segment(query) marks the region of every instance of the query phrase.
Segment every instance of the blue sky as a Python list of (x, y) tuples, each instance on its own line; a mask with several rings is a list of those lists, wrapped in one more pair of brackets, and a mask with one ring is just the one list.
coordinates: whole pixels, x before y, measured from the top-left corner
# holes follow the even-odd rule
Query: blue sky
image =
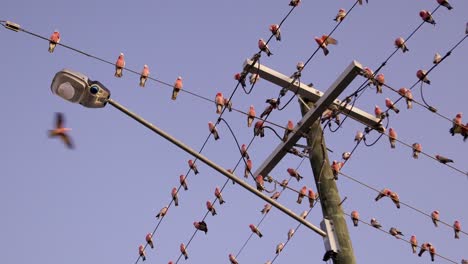
[[(121, 79), (114, 78), (114, 67), (59, 46), (52, 55), (47, 52), (48, 42), (23, 33), (18, 33), (0, 28), (3, 47), (0, 51), (3, 94), (0, 98), (0, 118), (3, 123), (0, 157), (0, 196), (2, 213), (0, 262), (5, 263), (134, 263), (138, 255), (138, 246), (157, 224), (155, 217), (160, 208), (168, 204), (172, 187), (179, 185), (179, 175), (187, 173), (190, 156), (110, 106), (103, 109), (88, 109), (65, 101), (50, 92), (50, 84), (55, 73), (63, 68), (73, 69), (105, 84), (112, 92), (111, 97), (195, 149), (199, 150), (208, 135), (207, 122), (217, 120), (215, 105), (183, 92), (176, 101), (170, 100), (171, 88), (154, 82), (148, 82), (145, 88), (138, 87), (138, 76), (126, 71)], [(152, 77), (171, 84), (180, 75), (184, 80), (184, 89), (212, 99), (218, 91), (230, 96), (236, 84), (232, 76), (241, 70), (243, 62), (257, 51), (257, 39), (269, 37), (268, 25), (280, 22), (290, 9), (287, 1), (118, 1), (25, 1), (3, 3), (0, 19), (13, 21), (30, 31), (48, 37), (56, 29), (60, 30), (63, 43), (113, 62), (122, 51), (125, 55), (128, 67), (139, 72), (145, 63), (149, 65)], [(450, 224), (456, 219), (468, 227), (467, 194), (467, 177), (429, 158), (411, 159), (411, 150), (401, 144), (390, 150), (388, 138), (384, 137), (373, 147), (359, 146), (343, 172), (378, 189), (387, 187), (399, 193), (401, 200), (427, 213), (439, 209), (442, 220)], [(325, 91), (353, 59), (375, 70), (394, 50), (393, 41), (398, 36), (406, 37), (422, 22), (418, 14), (421, 9), (435, 10), (437, 1), (372, 1), (368, 4), (355, 7), (333, 35), (339, 42), (325, 58), (320, 51), (303, 71), (301, 80)], [(432, 242), (440, 254), (458, 262), (467, 257), (468, 237), (463, 233), (460, 240), (453, 239), (453, 229), (443, 225), (435, 228), (429, 218), (405, 206), (397, 210), (388, 198), (374, 203), (375, 192), (341, 176), (337, 183), (342, 197), (348, 197), (342, 208), (347, 212), (358, 210), (365, 222), (376, 216), (387, 231), (392, 226), (398, 227), (408, 239), (414, 233), (420, 242)], [(188, 249), (190, 263), (213, 262), (228, 263), (228, 253), (237, 253), (251, 233), (247, 225), (261, 221), (260, 211), (265, 203), (237, 185), (229, 183), (223, 191), (226, 204), (215, 205), (219, 215), (206, 217), (209, 234), (197, 233)], [(416, 70), (431, 68), (434, 52), (444, 54), (464, 37), (468, 2), (451, 0), (453, 11), (440, 7), (434, 15), (437, 25), (424, 24), (408, 42), (409, 53), (397, 52), (382, 70), (389, 85), (396, 88), (411, 86), (416, 80)], [(297, 61), (305, 61), (317, 48), (314, 37), (328, 33), (335, 25), (333, 19), (339, 8), (349, 9), (355, 1), (303, 1), (282, 26), (283, 41), (268, 43), (274, 56), (261, 58), (262, 64), (288, 75), (294, 72)], [(200, 162), (200, 174), (188, 176), (189, 191), (180, 191), (180, 206), (171, 208), (155, 234), (155, 250), (147, 250), (147, 263), (166, 263), (179, 257), (179, 243), (187, 243), (194, 231), (192, 223), (205, 215), (205, 201), (214, 199), (214, 188), (225, 184), (226, 178)], [(455, 160), (454, 166), (466, 172), (466, 145), (460, 136), (449, 136), (450, 122), (416, 105), (409, 111), (400, 103), (401, 114), (391, 116), (390, 126), (396, 129), (401, 140), (410, 144), (418, 141), (429, 155), (441, 154)], [(425, 99), (443, 115), (452, 119), (458, 112), (467, 113), (465, 80), (468, 49), (465, 42), (428, 75), (433, 84), (424, 88)], [(361, 223), (356, 229), (347, 218), (357, 263), (428, 263), (429, 256), (418, 257), (412, 254), (409, 245)], [(288, 230), (296, 226), (297, 222), (273, 208), (260, 227), (264, 238), (253, 237), (238, 258), (240, 263), (263, 263), (273, 258), (276, 245), (285, 241)], [(322, 238), (302, 226), (274, 263), (320, 262), (324, 252)], [(220, 141), (209, 140), (202, 153), (225, 168), (233, 168), (240, 158), (234, 140), (225, 125), (219, 124)], [(265, 99), (277, 96), (279, 88), (261, 79), (249, 96), (239, 89), (233, 97), (234, 108), (246, 111), (252, 103), (259, 114), (266, 106)], [(354, 148), (354, 134), (364, 126), (349, 119), (337, 133), (325, 132), (331, 161)], [(63, 112), (77, 148), (70, 152), (59, 140), (47, 138), (47, 130), (53, 127), (54, 112)], [(270, 131), (264, 138), (256, 138), (249, 151), (256, 168), (280, 142)], [(234, 130), (239, 143), (248, 143), (254, 134), (246, 125), (246, 117), (236, 112), (226, 112), (223, 116)], [(383, 107), (385, 96), (395, 100), (399, 96), (387, 89), (379, 95), (369, 88), (357, 101), (356, 106), (372, 114), (376, 103)], [(284, 111), (273, 111), (268, 120), (283, 125), (289, 120), (300, 121), (298, 101), (294, 100)], [(302, 159), (288, 155), (271, 174), (279, 181), (287, 177), (286, 168), (298, 166)], [(308, 161), (298, 169), (306, 178), (301, 182), (291, 181), (291, 187), (298, 189), (306, 185), (316, 190)], [(286, 190), (278, 201), (299, 214), (308, 207), (296, 204), (296, 194)], [(322, 219), (321, 209), (317, 206), (307, 219), (317, 226)], [(359, 76), (341, 96), (351, 94), (365, 79)], [(413, 95), (420, 102), (419, 88), (414, 88)], [(243, 165), (235, 173), (242, 176)], [(377, 138), (375, 131), (368, 138)]]

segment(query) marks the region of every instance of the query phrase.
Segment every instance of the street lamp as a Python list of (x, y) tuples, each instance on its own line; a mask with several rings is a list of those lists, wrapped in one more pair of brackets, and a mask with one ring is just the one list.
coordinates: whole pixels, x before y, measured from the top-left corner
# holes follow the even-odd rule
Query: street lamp
[(238, 178), (226, 170), (170, 135), (129, 110), (114, 100), (110, 99), (110, 91), (104, 85), (97, 81), (92, 81), (86, 76), (80, 73), (67, 69), (56, 73), (51, 85), (52, 94), (53, 93), (72, 103), (78, 103), (86, 107), (93, 108), (102, 108), (108, 103), (127, 115), (140, 123), (185, 151), (238, 184), (296, 220), (323, 237), (327, 237), (326, 232), (310, 223), (279, 203)]

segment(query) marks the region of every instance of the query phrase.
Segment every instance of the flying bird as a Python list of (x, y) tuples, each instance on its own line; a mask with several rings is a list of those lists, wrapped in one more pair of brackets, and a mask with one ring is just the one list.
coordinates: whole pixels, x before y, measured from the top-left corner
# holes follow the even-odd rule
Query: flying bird
[(385, 101), (386, 107), (392, 110), (396, 113), (398, 114), (401, 111), (394, 105), (393, 101), (388, 98), (386, 98)]
[(427, 75), (427, 71), (425, 70), (418, 70), (416, 74), (417, 78), (423, 82), (426, 83), (430, 85), (431, 83), (429, 79), (428, 79), (426, 75)]
[(413, 157), (414, 159), (418, 159), (420, 152), (421, 154), (422, 148), (421, 144), (417, 143), (413, 143), (415, 144), (412, 144), (413, 153)]
[(139, 247), (139, 255), (142, 259), (144, 261), (146, 260), (146, 256), (144, 247), (145, 246), (141, 245)]
[(277, 41), (281, 41), (281, 33), (280, 26), (277, 24), (273, 24), (271, 25), (270, 25), (269, 29), (275, 37)]
[(334, 179), (337, 180), (338, 178), (338, 174), (339, 174), (341, 169), (344, 164), (343, 162), (339, 162), (336, 160), (334, 160), (331, 165), (332, 173), (333, 171)]
[(216, 186), (215, 191), (215, 196), (218, 200), (220, 205), (223, 205), (221, 204), (225, 203), (224, 198), (223, 200), (222, 194), (218, 186), (217, 188)]
[(389, 131), (389, 139), (391, 147), (391, 148), (395, 148), (396, 146), (397, 135), (396, 131), (392, 128), (390, 128)]
[(259, 49), (267, 54), (267, 56), (269, 56), (273, 55), (270, 50), (268, 46), (264, 40), (263, 39), (259, 39), (258, 44)]
[(168, 207), (166, 206), (162, 208), (156, 216), (157, 219), (161, 218), (159, 217), (164, 217), (166, 214), (168, 210)]
[(152, 249), (154, 248), (154, 244), (152, 238), (152, 234), (150, 233), (148, 233), (145, 238), (146, 241)]
[(432, 222), (434, 223), (435, 227), (438, 227), (439, 217), (439, 212), (440, 211), (436, 210), (432, 212), (431, 215)]
[(185, 244), (183, 243), (181, 243), (180, 246), (180, 250), (182, 255), (183, 255), (186, 261), (188, 259), (188, 255)]
[(57, 44), (60, 42), (60, 34), (58, 30), (54, 30), (54, 31), (50, 37), (49, 40), (49, 46), (48, 51), (51, 53), (53, 53)]
[(63, 126), (65, 121), (63, 120), (65, 119), (63, 114), (61, 113), (56, 113), (55, 116), (55, 127), (53, 130), (49, 130), (49, 137), (59, 137), (63, 142), (69, 149), (73, 149), (75, 147), (74, 146), (70, 137), (68, 133), (71, 129), (72, 128), (67, 128)]
[(405, 40), (401, 37), (398, 37), (395, 41), (395, 46), (403, 51), (404, 54), (406, 52), (410, 50), (407, 48)]
[(174, 202), (174, 205), (177, 206), (178, 206), (178, 192), (176, 187), (173, 187), (172, 192), (171, 190), (171, 195)]
[(454, 163), (454, 161), (453, 160), (446, 157), (439, 155), (437, 155), (435, 156), (437, 160), (441, 163), (445, 164), (450, 163)]
[(353, 224), (356, 228), (358, 226), (359, 220), (359, 214), (358, 212), (354, 210), (354, 211), (351, 212), (351, 218), (353, 222)]
[(375, 218), (371, 218), (371, 221), (370, 222), (373, 227), (380, 229), (382, 226)]
[(339, 10), (334, 20), (335, 21), (339, 22), (343, 21), (347, 14), (346, 10), (342, 8), (340, 9)]
[(220, 138), (219, 135), (219, 134), (215, 126), (212, 122), (208, 122), (208, 127), (210, 132), (214, 137), (215, 140), (218, 140)]
[(206, 222), (202, 221), (198, 222), (194, 222), (193, 224), (196, 229), (201, 231), (205, 232), (206, 235), (208, 231), (208, 230)]
[(437, 0), (438, 4), (439, 4), (445, 7), (449, 10), (452, 10), (453, 8), (449, 2), (447, 1), (449, 0)]
[(315, 40), (319, 46), (323, 51), (325, 56), (329, 55), (329, 51), (327, 47), (330, 44), (336, 45), (338, 44), (337, 40), (327, 35), (322, 35), (322, 37), (321, 38), (315, 37)]
[(215, 97), (216, 111), (217, 114), (219, 114), (221, 113), (224, 106), (225, 100), (222, 93), (218, 92)]
[(180, 76), (178, 76), (173, 86), (173, 90), (171, 99), (174, 100), (176, 100), (178, 95), (180, 91), (183, 87), (182, 77)]
[(199, 171), (197, 167), (197, 166), (194, 161), (190, 159), (189, 161), (188, 159), (188, 164), (190, 169), (193, 170), (193, 171), (195, 175), (199, 173)]
[(123, 73), (123, 68), (125, 67), (125, 63), (124, 54), (122, 53), (121, 52), (115, 64), (115, 77), (119, 77), (118, 78), (122, 77)]
[(185, 189), (183, 190), (188, 190), (188, 186), (186, 180), (186, 176), (182, 174), (181, 174), (179, 178), (181, 186)]
[(419, 14), (423, 21), (428, 23), (431, 24), (436, 25), (436, 23), (432, 16), (430, 12), (426, 10), (421, 10), (419, 13)]
[(438, 53), (436, 52), (433, 59), (433, 64), (437, 64), (435, 65), (439, 64), (442, 58), (442, 56)]
[(256, 234), (261, 238), (263, 235), (255, 225), (251, 224), (249, 226), (252, 232)]
[(250, 105), (247, 117), (247, 126), (250, 127), (251, 127), (252, 124), (256, 115), (255, 109), (253, 105)]

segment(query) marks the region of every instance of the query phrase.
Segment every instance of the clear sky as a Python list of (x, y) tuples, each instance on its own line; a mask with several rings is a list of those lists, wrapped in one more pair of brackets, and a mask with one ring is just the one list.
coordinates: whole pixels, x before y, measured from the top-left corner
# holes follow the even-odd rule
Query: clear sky
[[(73, 69), (105, 84), (112, 92), (111, 97), (198, 151), (208, 135), (207, 122), (217, 120), (214, 104), (183, 92), (175, 101), (170, 100), (172, 88), (149, 80), (145, 88), (138, 87), (138, 76), (126, 71), (120, 79), (114, 77), (114, 67), (59, 46), (52, 55), (47, 51), (48, 42), (24, 33), (16, 33), (1, 27), (0, 34), (2, 42), (0, 72), (3, 93), (0, 97), (0, 118), (2, 122), (0, 145), (0, 208), (2, 213), (0, 229), (0, 263), (112, 263), (133, 264), (138, 256), (138, 246), (158, 222), (154, 215), (171, 200), (170, 190), (179, 184), (179, 175), (187, 173), (189, 155), (110, 106), (103, 109), (89, 109), (67, 102), (51, 93), (50, 84), (55, 73), (63, 68)], [(60, 31), (62, 43), (113, 62), (122, 51), (128, 67), (139, 72), (148, 63), (153, 77), (170, 84), (179, 76), (183, 77), (185, 89), (211, 99), (218, 91), (230, 96), (236, 84), (233, 75), (241, 70), (244, 60), (258, 51), (257, 40), (270, 37), (268, 25), (280, 22), (290, 9), (288, 0), (230, 1), (41, 1), (19, 0), (3, 2), (0, 20), (12, 20), (28, 30), (48, 38), (55, 28)], [(359, 146), (342, 172), (378, 189), (387, 187), (397, 192), (403, 201), (427, 213), (439, 209), (442, 220), (450, 224), (457, 218), (468, 229), (467, 193), (468, 180), (466, 176), (423, 155), (416, 161), (411, 156), (411, 149), (399, 143), (391, 150), (386, 136), (372, 147)], [(333, 35), (338, 41), (326, 57), (319, 51), (303, 71), (301, 80), (325, 91), (353, 59), (375, 70), (394, 50), (394, 41), (397, 36), (407, 37), (422, 21), (418, 14), (421, 9), (435, 10), (437, 1), (400, 0), (388, 1), (370, 0), (369, 4), (355, 7)], [(432, 242), (440, 254), (458, 262), (468, 257), (468, 236), (463, 233), (458, 241), (453, 238), (453, 229), (442, 224), (436, 229), (429, 218), (405, 206), (398, 210), (388, 198), (375, 203), (376, 192), (341, 176), (337, 183), (342, 197), (348, 197), (343, 206), (344, 212), (359, 211), (364, 222), (375, 216), (387, 230), (392, 226), (399, 228), (407, 240), (414, 233), (420, 242)], [(197, 233), (188, 248), (189, 263), (229, 263), (228, 253), (237, 253), (251, 233), (247, 225), (259, 223), (265, 202), (238, 186), (228, 183), (223, 191), (225, 205), (216, 204), (217, 216), (207, 216), (208, 234)], [(444, 54), (464, 37), (468, 1), (450, 0), (455, 9), (439, 8), (434, 15), (437, 25), (424, 24), (407, 43), (409, 53), (398, 51), (381, 71), (389, 85), (398, 89), (411, 86), (416, 80), (416, 70), (431, 68), (434, 52)], [(339, 8), (349, 9), (355, 1), (305, 1), (293, 11), (282, 27), (282, 42), (269, 42), (273, 57), (262, 56), (261, 63), (287, 75), (294, 73), (296, 62), (307, 60), (317, 47), (313, 37), (331, 32), (336, 23), (333, 19)], [(205, 201), (214, 199), (215, 186), (223, 186), (226, 178), (202, 163), (197, 163), (201, 174), (188, 176), (189, 190), (179, 192), (180, 206), (171, 208), (155, 233), (155, 250), (147, 249), (147, 263), (166, 263), (179, 257), (179, 244), (188, 242), (194, 231), (193, 222), (202, 219), (206, 214)], [(454, 167), (467, 171), (467, 145), (459, 135), (452, 137), (448, 132), (452, 123), (417, 105), (410, 111), (400, 102), (401, 114), (391, 116), (390, 126), (398, 132), (399, 139), (410, 144), (418, 141), (429, 155), (441, 154), (455, 160)], [(468, 114), (466, 81), (468, 50), (466, 40), (428, 76), (432, 84), (424, 87), (426, 101), (437, 108), (439, 113), (451, 119), (460, 111)], [(357, 228), (346, 218), (356, 257), (358, 263), (426, 263), (430, 261), (427, 252), (421, 259), (412, 254), (409, 245), (362, 223)], [(263, 263), (274, 258), (276, 245), (286, 240), (288, 230), (297, 226), (297, 222), (273, 208), (260, 226), (263, 238), (253, 237), (238, 257), (239, 263)], [(302, 226), (274, 263), (320, 263), (324, 252), (322, 238)], [(234, 139), (222, 122), (218, 128), (221, 139), (215, 142), (211, 136), (202, 153), (225, 168), (233, 168), (240, 158)], [(278, 96), (279, 88), (261, 79), (249, 96), (239, 88), (232, 99), (235, 108), (246, 111), (252, 103), (260, 114), (266, 106), (264, 99)], [(348, 119), (337, 133), (325, 132), (330, 159), (340, 159), (341, 153), (354, 147), (354, 135), (364, 125)], [(255, 170), (280, 142), (268, 129), (264, 138), (256, 138), (249, 150)], [(57, 139), (49, 139), (46, 132), (54, 126), (54, 112), (63, 112), (77, 149), (69, 150)], [(397, 94), (384, 87), (384, 93), (376, 95), (374, 89), (367, 89), (355, 105), (371, 114), (376, 104), (384, 107), (384, 98), (398, 99)], [(223, 116), (233, 129), (240, 143), (248, 143), (254, 134), (246, 125), (246, 117), (236, 112), (226, 112)], [(284, 111), (273, 111), (268, 120), (284, 126), (288, 120), (299, 121), (301, 116), (296, 99)], [(279, 180), (287, 178), (286, 168), (300, 165), (301, 158), (288, 155), (270, 175)], [(306, 185), (316, 190), (309, 162), (305, 161), (299, 169), (305, 178), (302, 182), (291, 181), (289, 185), (297, 190)], [(296, 204), (297, 193), (285, 191), (278, 201), (299, 214), (307, 208), (307, 203)], [(318, 226), (323, 215), (318, 205), (307, 219)], [(359, 76), (345, 91), (340, 98), (353, 92), (365, 80)], [(416, 100), (421, 101), (418, 87), (412, 91)], [(374, 132), (368, 136), (370, 141), (379, 135)], [(242, 177), (242, 164), (235, 172)]]

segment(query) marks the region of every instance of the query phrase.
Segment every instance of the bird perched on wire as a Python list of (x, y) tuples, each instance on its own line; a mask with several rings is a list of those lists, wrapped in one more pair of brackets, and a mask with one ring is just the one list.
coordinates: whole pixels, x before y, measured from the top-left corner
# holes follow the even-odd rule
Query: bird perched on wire
[(407, 109), (412, 109), (412, 105), (413, 97), (411, 90), (408, 89), (404, 87), (403, 87), (398, 90), (399, 95), (400, 95), (405, 98), (407, 106)]
[(72, 128), (67, 128), (63, 126), (64, 124), (64, 115), (61, 113), (56, 113), (55, 118), (55, 128), (51, 130), (49, 130), (49, 137), (59, 137), (68, 148), (72, 149), (75, 147), (74, 146), (70, 137), (68, 133), (71, 129)]
[(215, 140), (216, 140), (220, 139), (220, 137), (216, 127), (211, 121), (210, 123), (209, 121), (208, 126), (210, 132), (213, 136)]
[(432, 222), (434, 223), (435, 227), (438, 227), (439, 215), (439, 211), (437, 210), (433, 211), (431, 214)]
[(154, 244), (152, 238), (152, 233), (148, 233), (145, 238), (145, 239), (148, 244), (152, 249), (154, 248)]
[(330, 44), (337, 45), (338, 43), (339, 42), (335, 39), (326, 35), (322, 35), (322, 37), (315, 37), (315, 40), (319, 46), (323, 51), (325, 56), (329, 55), (329, 51), (327, 47)]
[(283, 142), (286, 142), (290, 133), (293, 131), (294, 127), (294, 125), (292, 121), (290, 120), (289, 119), (283, 136)]
[(395, 192), (391, 192), (390, 197), (393, 203), (396, 205), (397, 209), (400, 209), (400, 200), (398, 194)]
[(334, 17), (334, 21), (339, 22), (343, 21), (347, 14), (346, 10), (342, 8), (340, 9), (339, 10), (335, 18)]
[(277, 41), (281, 41), (281, 33), (280, 26), (277, 24), (273, 24), (271, 25), (270, 25), (269, 29), (275, 37)]
[(288, 168), (287, 171), (290, 176), (296, 178), (297, 181), (301, 181), (299, 180), (303, 178), (304, 177), (300, 175), (298, 171), (292, 168)]
[(246, 75), (239, 73), (237, 73), (234, 75), (234, 79), (238, 81), (244, 89), (246, 87), (246, 83), (245, 81)]
[(233, 254), (229, 254), (229, 259), (231, 263), (232, 264), (239, 264), (236, 258)]
[(148, 65), (145, 64), (142, 71), (140, 75), (140, 79), (139, 86), (141, 87), (145, 87), (145, 84), (150, 73)]
[(157, 219), (161, 218), (159, 217), (163, 217), (167, 214), (168, 208), (168, 207), (166, 206), (162, 208), (156, 216)]
[(358, 212), (354, 210), (354, 211), (351, 212), (351, 218), (354, 226), (357, 227), (359, 222), (359, 214)]
[(254, 135), (257, 136), (263, 137), (265, 136), (264, 131), (264, 122), (260, 120), (256, 122), (254, 126)]
[(144, 247), (145, 246), (141, 245), (139, 247), (139, 255), (142, 259), (144, 261), (146, 260), (146, 256)]
[(407, 48), (405, 40), (401, 37), (398, 37), (395, 41), (395, 46), (403, 51), (404, 54), (406, 52), (410, 50)]
[(402, 232), (396, 228), (395, 227), (391, 227), (389, 231), (389, 233), (393, 236), (397, 238), (401, 238), (398, 235), (404, 236)]
[(173, 90), (171, 99), (174, 100), (176, 100), (178, 95), (180, 91), (183, 87), (182, 77), (180, 76), (178, 76), (173, 86)]
[(225, 103), (225, 101), (224, 97), (222, 93), (218, 92), (215, 97), (216, 113), (219, 114), (221, 113)]
[(186, 176), (182, 174), (179, 176), (179, 180), (181, 185), (184, 189), (184, 190), (188, 190), (188, 185), (186, 180)]
[(263, 235), (255, 225), (251, 224), (250, 223), (249, 227), (253, 233), (257, 234), (260, 238), (263, 236)]
[(252, 124), (256, 116), (256, 112), (254, 106), (252, 105), (250, 105), (247, 117), (247, 126), (250, 127), (251, 127)]
[(267, 56), (269, 56), (273, 55), (270, 50), (268, 46), (264, 40), (263, 39), (259, 39), (258, 43), (258, 47), (259, 49), (267, 54)]
[(194, 222), (193, 224), (196, 229), (201, 231), (205, 232), (206, 235), (208, 231), (208, 230), (206, 222), (202, 221), (198, 222)]
[(455, 239), (459, 239), (459, 234), (461, 230), (461, 223), (457, 220), (455, 220), (453, 225), (454, 233), (455, 234), (454, 237)]
[(215, 194), (214, 192), (216, 198), (218, 199), (220, 205), (221, 205), (226, 202), (225, 201), (224, 198), (223, 200), (222, 194), (218, 186), (217, 188), (216, 186), (215, 190)]
[(309, 208), (313, 208), (315, 202), (317, 198), (317, 193), (316, 195), (312, 189), (309, 189), (308, 192), (308, 198), (309, 204)]
[(265, 204), (264, 208), (260, 211), (262, 214), (266, 214), (271, 210), (272, 206), (271, 204)]
[(392, 100), (391, 100), (388, 98), (386, 98), (385, 101), (386, 107), (392, 110), (396, 113), (398, 114), (400, 111), (395, 105)]
[(183, 255), (186, 261), (188, 259), (188, 255), (185, 244), (183, 243), (181, 243), (180, 246), (180, 250), (182, 255)]
[(412, 235), (410, 239), (410, 242), (412, 249), (413, 254), (416, 254), (417, 246), (418, 248), (418, 243), (417, 239), (415, 235)]
[(289, 4), (289, 6), (291, 6), (296, 7), (300, 4), (301, 0), (291, 0)]
[(179, 202), (178, 197), (178, 191), (176, 187), (173, 187), (172, 191), (171, 192), (172, 200), (174, 201), (174, 205), (177, 206), (178, 206), (179, 203), (177, 202)]
[(432, 16), (430, 12), (426, 10), (421, 10), (419, 13), (420, 17), (422, 18), (424, 22), (426, 22), (430, 24), (436, 25), (436, 23)]
[(197, 166), (194, 161), (190, 159), (189, 161), (188, 159), (188, 164), (190, 169), (193, 170), (193, 171), (195, 175), (199, 173), (198, 167)]
[(421, 154), (422, 148), (421, 144), (417, 143), (413, 143), (415, 144), (412, 144), (413, 153), (413, 157), (414, 159), (418, 159), (420, 152)]
[(438, 53), (436, 51), (436, 55), (435, 53), (433, 60), (433, 64), (437, 64), (435, 65), (439, 64), (442, 59), (442, 56)]
[(380, 229), (382, 226), (375, 218), (371, 218), (371, 221), (370, 222), (373, 227)]
[(391, 147), (391, 148), (395, 148), (396, 146), (397, 135), (396, 131), (392, 128), (390, 128), (389, 131), (389, 139)]
[(453, 160), (446, 157), (439, 155), (437, 155), (435, 156), (437, 160), (441, 163), (445, 164), (449, 163), (453, 163), (454, 162)]
[(114, 76), (119, 78), (122, 77), (123, 73), (123, 68), (125, 68), (125, 63), (124, 54), (122, 53), (121, 52), (115, 64), (115, 72)]
[(54, 30), (54, 31), (50, 37), (49, 40), (49, 47), (48, 51), (51, 53), (53, 53), (56, 46), (60, 41), (60, 34), (58, 30)]
[(449, 0), (437, 0), (438, 4), (439, 4), (445, 7), (449, 10), (452, 10), (453, 8), (449, 2), (447, 1)]

